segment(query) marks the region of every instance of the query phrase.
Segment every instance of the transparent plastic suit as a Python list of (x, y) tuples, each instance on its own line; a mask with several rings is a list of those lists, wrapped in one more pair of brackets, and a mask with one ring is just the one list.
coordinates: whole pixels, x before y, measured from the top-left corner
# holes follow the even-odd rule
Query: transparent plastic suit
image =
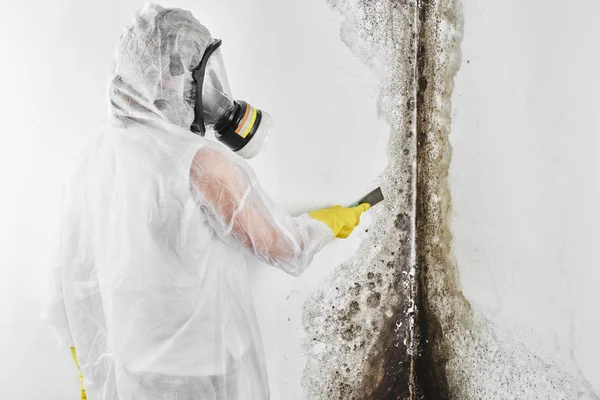
[[(334, 236), (327, 225), (306, 215), (291, 217), (270, 200), (261, 189), (254, 174), (245, 161), (221, 145), (191, 133), (189, 127), (194, 117), (193, 106), (194, 92), (191, 71), (197, 66), (211, 35), (188, 11), (149, 5), (138, 11), (117, 45), (109, 82), (109, 125), (86, 136), (77, 151), (65, 191), (58, 261), (54, 264), (55, 295), (50, 307), (50, 317), (64, 343), (76, 348), (89, 400), (154, 400), (269, 399), (269, 392), (262, 346), (246, 272), (246, 256), (254, 257), (297, 276), (309, 265), (315, 253)], [(169, 70), (174, 59), (182, 64), (184, 72), (173, 77)]]

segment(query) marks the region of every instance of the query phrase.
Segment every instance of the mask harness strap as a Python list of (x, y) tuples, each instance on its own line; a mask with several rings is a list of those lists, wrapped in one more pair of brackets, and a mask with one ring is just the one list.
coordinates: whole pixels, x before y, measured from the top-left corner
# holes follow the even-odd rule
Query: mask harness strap
[(206, 68), (211, 55), (221, 46), (222, 40), (218, 39), (212, 41), (207, 47), (198, 67), (193, 73), (193, 77), (196, 83), (196, 93), (195, 118), (190, 128), (193, 132), (202, 136), (205, 136), (206, 128), (205, 129), (202, 96), (202, 92)]

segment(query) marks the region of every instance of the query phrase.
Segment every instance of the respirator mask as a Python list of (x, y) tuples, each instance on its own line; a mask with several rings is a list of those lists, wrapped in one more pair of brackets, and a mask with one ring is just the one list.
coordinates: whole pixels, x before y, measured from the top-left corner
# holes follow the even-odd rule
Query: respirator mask
[(233, 100), (226, 72), (220, 50), (222, 40), (213, 40), (208, 45), (198, 67), (192, 74), (196, 84), (195, 117), (190, 129), (199, 135), (204, 136), (208, 128), (214, 132), (216, 139), (241, 156), (247, 159), (253, 158), (263, 149), (273, 128), (273, 123), (269, 114), (243, 101)]

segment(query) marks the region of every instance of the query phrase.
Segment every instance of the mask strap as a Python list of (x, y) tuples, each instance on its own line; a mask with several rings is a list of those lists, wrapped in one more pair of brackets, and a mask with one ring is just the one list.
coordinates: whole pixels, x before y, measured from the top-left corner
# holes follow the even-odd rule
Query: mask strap
[(202, 93), (206, 67), (211, 55), (221, 46), (223, 40), (216, 39), (209, 43), (202, 58), (198, 67), (193, 71), (193, 77), (196, 84), (195, 116), (194, 120), (190, 128), (192, 132), (204, 136), (206, 130), (204, 122), (204, 116), (202, 98)]

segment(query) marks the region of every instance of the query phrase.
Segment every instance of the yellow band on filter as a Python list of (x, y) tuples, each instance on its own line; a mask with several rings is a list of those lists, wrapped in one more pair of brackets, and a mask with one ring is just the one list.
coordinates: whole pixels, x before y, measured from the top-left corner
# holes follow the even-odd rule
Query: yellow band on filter
[(240, 123), (236, 129), (235, 132), (240, 135), (247, 121), (250, 114), (251, 106), (248, 104), (246, 104), (246, 108), (245, 113)]
[(252, 117), (248, 124), (247, 128), (246, 128), (241, 136), (245, 139), (251, 130), (255, 122), (257, 115), (257, 109), (253, 107), (252, 108)]

